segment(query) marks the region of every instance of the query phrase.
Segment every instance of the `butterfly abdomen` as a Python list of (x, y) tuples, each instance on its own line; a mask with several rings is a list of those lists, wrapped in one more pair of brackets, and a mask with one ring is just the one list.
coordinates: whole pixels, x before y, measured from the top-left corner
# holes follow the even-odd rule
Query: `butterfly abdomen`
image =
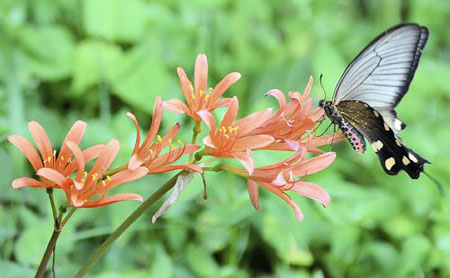
[(340, 123), (339, 121), (339, 126), (341, 130), (342, 131), (353, 148), (357, 153), (362, 154), (365, 152), (365, 147), (366, 147), (364, 138), (360, 132), (347, 121), (343, 118), (342, 117)]

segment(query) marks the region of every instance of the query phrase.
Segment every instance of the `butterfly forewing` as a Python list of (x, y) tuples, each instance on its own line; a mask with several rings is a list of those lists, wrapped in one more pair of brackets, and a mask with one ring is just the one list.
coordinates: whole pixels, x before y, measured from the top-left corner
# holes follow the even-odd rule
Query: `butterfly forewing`
[(340, 102), (337, 106), (341, 116), (360, 132), (367, 139), (379, 158), (381, 164), (386, 173), (391, 175), (395, 175), (401, 170), (405, 170), (411, 178), (417, 179), (423, 170), (424, 163), (430, 163), (411, 150), (404, 146), (400, 139), (396, 135), (392, 129), (379, 112), (371, 107), (366, 103), (355, 100), (345, 100)]

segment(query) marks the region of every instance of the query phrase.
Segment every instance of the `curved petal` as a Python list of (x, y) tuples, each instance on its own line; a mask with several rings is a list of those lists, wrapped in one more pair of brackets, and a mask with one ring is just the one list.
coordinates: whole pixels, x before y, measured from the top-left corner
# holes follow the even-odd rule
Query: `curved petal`
[(238, 72), (234, 72), (230, 73), (221, 80), (214, 88), (210, 98), (210, 102), (208, 102), (212, 105), (216, 105), (217, 107), (216, 101), (218, 101), (223, 94), (229, 87), (235, 83), (241, 78), (241, 74)]
[(79, 207), (89, 208), (94, 207), (104, 206), (107, 205), (117, 202), (131, 200), (135, 200), (143, 203), (143, 199), (140, 195), (131, 193), (125, 193), (123, 194), (118, 194), (99, 199), (100, 200), (88, 200), (82, 203)]
[(140, 142), (141, 134), (139, 125), (135, 116), (135, 115), (129, 112), (125, 114), (133, 121), (133, 122), (135, 126), (137, 131), (136, 133), (137, 133), (136, 137), (135, 144), (132, 154), (136, 154), (138, 151), (140, 146)]
[(197, 113), (205, 124), (206, 124), (210, 131), (210, 136), (213, 137), (216, 131), (216, 120), (214, 116), (209, 112), (205, 110), (200, 110), (202, 111), (198, 111)]
[(195, 92), (197, 93), (201, 91), (206, 92), (207, 88), (208, 67), (207, 58), (205, 54), (199, 54), (196, 59), (195, 65), (195, 69), (194, 76), (195, 74), (194, 80)]
[(302, 221), (303, 219), (303, 215), (298, 205), (294, 202), (283, 192), (277, 188), (274, 187), (269, 184), (265, 183), (261, 183), (262, 186), (275, 194), (287, 202), (294, 210), (299, 221)]
[(274, 142), (274, 138), (268, 135), (255, 135), (251, 136), (247, 136), (236, 140), (232, 148), (232, 152), (234, 152), (246, 150), (259, 149), (264, 147)]
[(206, 146), (212, 148), (212, 149), (216, 149), (217, 148), (212, 141), (212, 140), (211, 136), (207, 135), (209, 136), (204, 137), (203, 142)]
[(8, 137), (8, 141), (16, 146), (25, 156), (31, 164), (34, 170), (36, 171), (41, 168), (43, 167), (42, 161), (38, 153), (35, 148), (28, 140), (23, 137), (16, 135), (12, 135)]
[(65, 182), (68, 179), (59, 172), (51, 168), (42, 168), (37, 171), (37, 175), (53, 182), (60, 187), (63, 187)]
[(64, 160), (69, 158), (71, 155), (70, 148), (69, 150), (65, 143), (70, 141), (73, 142), (78, 145), (81, 141), (84, 135), (86, 128), (87, 124), (85, 122), (81, 121), (76, 121), (73, 125), (72, 127), (67, 134), (64, 140), (58, 155), (57, 161), (57, 165), (59, 165), (60, 161), (64, 161)]
[(116, 156), (119, 150), (119, 142), (115, 139), (111, 139), (105, 147), (103, 152), (97, 160), (89, 173), (86, 178), (85, 186), (88, 187), (92, 184), (94, 184), (98, 179), (102, 177), (103, 173), (107, 170), (112, 163)]
[(265, 93), (265, 96), (269, 95), (275, 97), (279, 103), (280, 107), (286, 105), (286, 100), (285, 96), (281, 90), (277, 89), (272, 89)]
[(27, 186), (33, 187), (37, 187), (48, 188), (49, 186), (35, 179), (25, 177), (21, 177), (23, 178), (20, 178), (13, 180), (12, 185), (13, 188), (16, 189), (24, 187), (29, 187)]
[(325, 207), (329, 204), (330, 198), (329, 194), (322, 188), (319, 186), (313, 183), (307, 182), (297, 182), (290, 190), (319, 202)]
[(162, 118), (163, 108), (162, 110), (161, 98), (158, 96), (155, 100), (154, 108), (152, 117), (152, 121), (147, 135), (142, 145), (142, 149), (144, 149), (148, 146), (151, 145), (155, 138), (157, 134), (158, 133)]
[(34, 121), (33, 121), (28, 124), (28, 127), (37, 146), (41, 154), (42, 159), (45, 160), (51, 157), (52, 157), (52, 147), (49, 139), (45, 131), (41, 125)]
[(162, 102), (162, 106), (163, 108), (173, 112), (176, 113), (182, 113), (187, 114), (189, 113), (189, 109), (187, 105), (182, 101), (179, 99), (169, 99), (171, 100), (164, 101)]
[(218, 100), (217, 100), (214, 105), (209, 108), (212, 110), (218, 108), (224, 107), (228, 107), (232, 101), (232, 98), (222, 98)]
[(194, 92), (190, 89), (192, 88), (192, 84), (190, 80), (188, 79), (186, 74), (183, 68), (179, 67), (177, 69), (177, 74), (179, 78), (180, 82), (180, 86), (182, 90), (182, 92), (189, 107), (191, 106), (191, 94)]
[(238, 152), (232, 153), (232, 156), (240, 162), (246, 169), (249, 174), (251, 176), (254, 170), (254, 162), (250, 151), (246, 151), (248, 152)]
[(248, 189), (248, 193), (252, 204), (257, 211), (259, 211), (260, 207), (259, 208), (258, 195), (259, 195), (258, 190), (258, 184), (252, 180), (250, 179), (247, 180)]
[[(83, 151), (82, 153), (85, 163), (86, 163), (100, 156), (103, 152), (106, 146), (102, 144), (98, 144), (88, 148)], [(76, 160), (72, 160), (69, 165), (68, 165), (64, 171), (64, 175), (67, 176), (71, 175), (74, 172), (78, 165)]]
[(271, 118), (272, 112), (272, 108), (268, 108), (263, 111), (259, 112), (253, 113), (243, 118), (236, 123), (236, 127), (237, 125), (239, 127), (238, 131), (238, 135), (241, 136), (245, 135), (258, 128), (268, 120)]
[(128, 163), (128, 170), (133, 171), (139, 168), (144, 162), (140, 159), (138, 155), (134, 154), (130, 159), (130, 161)]
[(239, 106), (239, 105), (237, 97), (233, 97), (233, 98), (227, 111), (223, 118), (219, 127), (220, 129), (222, 126), (226, 127), (230, 127), (234, 122), (236, 118), (237, 113)]
[(118, 185), (129, 182), (139, 179), (143, 177), (148, 173), (148, 169), (144, 167), (140, 167), (134, 171), (131, 171), (127, 169), (119, 172), (111, 176), (111, 181), (108, 186), (108, 189), (112, 188)]
[(74, 155), (75, 159), (77, 163), (77, 173), (75, 179), (74, 184), (77, 190), (81, 190), (82, 189), (82, 185), (81, 181), (84, 174), (85, 168), (85, 163), (83, 155), (81, 150), (77, 144), (73, 142), (69, 141), (67, 142), (66, 143), (68, 148), (71, 150)]
[(299, 163), (298, 164), (294, 166), (294, 170), (292, 171), (295, 177), (296, 176), (304, 176), (312, 174), (320, 171), (328, 167), (335, 160), (336, 154), (335, 152), (329, 152), (312, 158), (306, 161)]

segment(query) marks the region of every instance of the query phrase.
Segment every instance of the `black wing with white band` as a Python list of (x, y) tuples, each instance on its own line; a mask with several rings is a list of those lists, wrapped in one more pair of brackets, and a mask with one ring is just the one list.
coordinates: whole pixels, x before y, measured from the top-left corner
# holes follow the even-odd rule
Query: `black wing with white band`
[(336, 104), (343, 100), (356, 100), (363, 101), (382, 114), (386, 121), (396, 133), (404, 127), (403, 123), (396, 118), (394, 109), (406, 93), (416, 70), (422, 51), (428, 38), (428, 29), (417, 24), (409, 23), (395, 26), (377, 37), (365, 48), (363, 49), (347, 68), (339, 81), (334, 93), (333, 102)]

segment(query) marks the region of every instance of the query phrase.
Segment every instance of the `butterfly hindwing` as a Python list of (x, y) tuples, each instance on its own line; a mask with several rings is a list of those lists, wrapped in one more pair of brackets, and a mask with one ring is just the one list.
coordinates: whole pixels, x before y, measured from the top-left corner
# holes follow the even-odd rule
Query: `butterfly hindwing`
[(343, 119), (347, 121), (367, 139), (379, 158), (381, 164), (386, 173), (391, 175), (395, 175), (401, 170), (406, 171), (411, 178), (417, 179), (423, 170), (424, 164), (429, 162), (416, 153), (406, 147), (396, 135), (388, 123), (383, 119), (383, 115), (364, 102), (354, 100), (340, 101), (337, 107)]

